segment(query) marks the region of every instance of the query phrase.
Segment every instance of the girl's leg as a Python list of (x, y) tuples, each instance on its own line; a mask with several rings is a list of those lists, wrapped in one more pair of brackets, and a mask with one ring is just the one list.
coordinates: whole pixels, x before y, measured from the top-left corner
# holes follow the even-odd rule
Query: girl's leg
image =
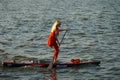
[(54, 60), (54, 62), (55, 64), (59, 53), (59, 47), (56, 45), (53, 46), (54, 50), (54, 58), (53, 56)]

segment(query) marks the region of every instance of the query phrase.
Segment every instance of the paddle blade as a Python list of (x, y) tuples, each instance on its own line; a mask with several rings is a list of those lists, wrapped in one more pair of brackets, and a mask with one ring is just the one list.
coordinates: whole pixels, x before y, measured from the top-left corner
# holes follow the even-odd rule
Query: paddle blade
[(50, 70), (53, 68), (53, 63), (54, 59), (52, 59), (52, 60), (49, 64), (47, 69)]

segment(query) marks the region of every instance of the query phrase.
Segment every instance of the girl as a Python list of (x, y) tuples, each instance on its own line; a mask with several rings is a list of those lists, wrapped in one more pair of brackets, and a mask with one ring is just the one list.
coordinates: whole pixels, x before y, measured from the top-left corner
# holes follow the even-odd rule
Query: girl
[(51, 31), (48, 38), (47, 45), (52, 48), (54, 49), (53, 63), (56, 63), (57, 57), (58, 57), (59, 49), (60, 44), (57, 37), (59, 34), (60, 29), (59, 31), (60, 23), (58, 20), (56, 20), (52, 27)]

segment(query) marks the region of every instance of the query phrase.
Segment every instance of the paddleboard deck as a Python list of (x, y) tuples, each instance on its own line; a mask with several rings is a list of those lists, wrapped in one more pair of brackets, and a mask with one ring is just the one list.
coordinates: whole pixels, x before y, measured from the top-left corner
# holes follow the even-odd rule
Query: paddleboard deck
[[(23, 62), (8, 61), (2, 61), (3, 66), (6, 67), (18, 67), (29, 66), (33, 66), (33, 67), (37, 66), (43, 68), (48, 67), (49, 66), (49, 62), (43, 62), (37, 61), (39, 62), (29, 61), (23, 61), (25, 62), (21, 61)], [(55, 64), (53, 64), (53, 67), (74, 67), (87, 66), (93, 65), (98, 66), (100, 65), (100, 61), (81, 61), (80, 63), (72, 64), (68, 62), (58, 62)]]

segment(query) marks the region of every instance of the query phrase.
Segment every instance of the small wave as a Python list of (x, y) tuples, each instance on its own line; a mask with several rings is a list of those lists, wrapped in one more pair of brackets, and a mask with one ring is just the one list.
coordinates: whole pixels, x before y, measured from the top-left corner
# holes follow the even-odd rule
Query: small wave
[(12, 77), (10, 75), (2, 74), (0, 74), (0, 78), (7, 78)]
[(5, 45), (9, 45), (9, 42), (5, 40), (1, 40), (3, 41), (0, 41), (0, 44)]
[(81, 60), (90, 60), (94, 59), (94, 56), (92, 55), (83, 55), (85, 56), (81, 56)]
[(112, 67), (114, 66), (111, 67), (107, 70), (112, 71), (120, 71), (120, 67), (114, 67), (116, 66)]
[(0, 49), (0, 54), (6, 52), (2, 49)]
[(32, 60), (37, 58), (31, 57), (30, 57), (18, 55), (19, 56), (15, 56), (14, 55), (13, 60)]

